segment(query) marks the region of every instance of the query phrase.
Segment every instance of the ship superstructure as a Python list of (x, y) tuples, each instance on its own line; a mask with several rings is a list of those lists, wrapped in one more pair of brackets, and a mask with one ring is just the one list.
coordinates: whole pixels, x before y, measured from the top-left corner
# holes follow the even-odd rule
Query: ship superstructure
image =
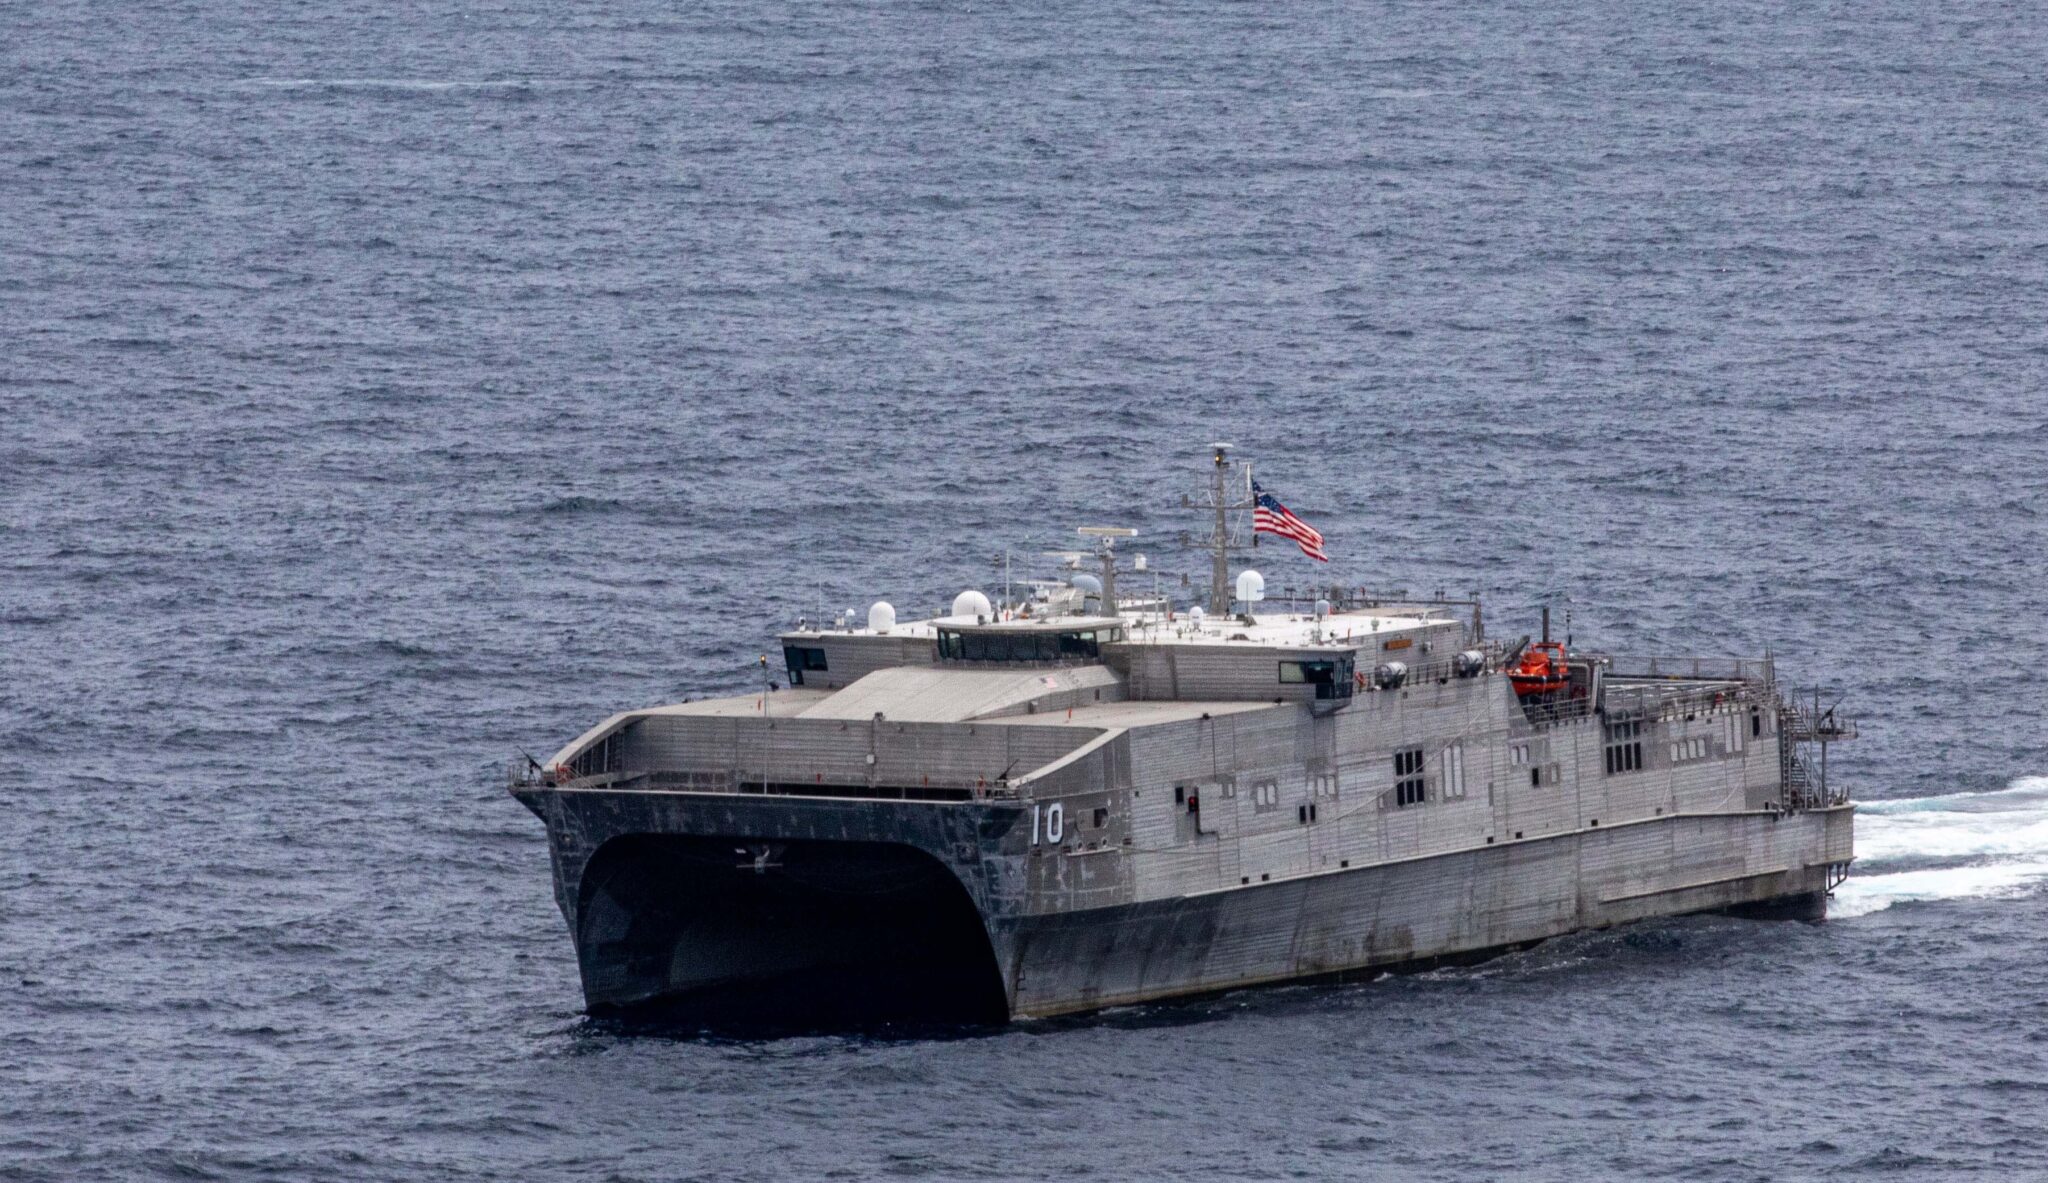
[(1824, 745), (1855, 734), (1848, 720), (1781, 695), (1771, 659), (1635, 657), (1578, 650), (1549, 637), (1490, 640), (1476, 602), (1399, 601), (1335, 589), (1285, 605), (1267, 600), (1255, 571), (1228, 578), (1236, 468), (1216, 448), (1211, 601), (1199, 608), (1117, 591), (1119, 530), (1090, 531), (1102, 565), (1009, 604), (970, 590), (933, 618), (899, 622), (889, 605), (782, 633), (783, 687), (620, 713), (515, 776), (512, 792), (548, 825), (558, 902), (575, 940), (587, 1003), (595, 1010), (661, 1005), (692, 1013), (781, 1014), (798, 1023), (856, 1017), (985, 1019), (1054, 1014), (1307, 977), (1340, 977), (1484, 956), (1568, 932), (1687, 911), (1741, 910), (1817, 919), (1852, 858), (1852, 804), (1822, 777)]

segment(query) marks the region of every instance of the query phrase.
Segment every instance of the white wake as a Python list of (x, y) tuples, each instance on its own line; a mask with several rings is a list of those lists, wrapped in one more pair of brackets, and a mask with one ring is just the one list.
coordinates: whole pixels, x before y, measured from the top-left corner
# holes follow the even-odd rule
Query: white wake
[(1855, 823), (1856, 861), (1850, 878), (1837, 889), (1828, 914), (1842, 919), (1869, 914), (1899, 902), (2022, 895), (2048, 878), (2048, 777), (2024, 777), (2002, 790), (1859, 803)]

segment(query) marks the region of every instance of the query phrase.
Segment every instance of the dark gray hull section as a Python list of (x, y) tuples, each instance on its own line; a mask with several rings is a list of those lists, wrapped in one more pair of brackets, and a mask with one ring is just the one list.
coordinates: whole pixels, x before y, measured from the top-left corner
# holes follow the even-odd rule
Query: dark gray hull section
[(659, 1011), (679, 1019), (822, 1023), (882, 1019), (1000, 1020), (1009, 1016), (1002, 972), (982, 918), (1001, 907), (1007, 848), (1024, 846), (1015, 829), (1026, 811), (1005, 805), (535, 788), (517, 794), (548, 826), (558, 904), (575, 939), (586, 1003), (593, 1013)]
[(993, 1018), (1051, 1015), (1297, 979), (1344, 977), (1480, 957), (1566, 933), (1670, 914), (1749, 909), (1819, 919), (1832, 867), (1848, 861), (1850, 809), (1671, 817), (1161, 900), (1061, 912), (1059, 898), (1033, 899), (1031, 863), (1064, 854), (1029, 850), (1029, 806), (534, 788), (518, 795), (549, 827), (558, 902), (576, 938), (587, 1004), (594, 1010), (744, 998), (836, 1019), (843, 1003), (880, 1006), (879, 1018)]

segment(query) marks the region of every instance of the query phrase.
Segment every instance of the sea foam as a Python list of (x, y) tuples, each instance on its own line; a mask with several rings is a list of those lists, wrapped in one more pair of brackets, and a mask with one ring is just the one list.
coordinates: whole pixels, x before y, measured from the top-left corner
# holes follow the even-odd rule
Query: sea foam
[(2026, 894), (2048, 877), (2048, 776), (2023, 777), (2001, 790), (1859, 803), (1856, 821), (1857, 860), (1852, 877), (1837, 890), (1829, 914), (1840, 919), (1865, 915), (1901, 902)]

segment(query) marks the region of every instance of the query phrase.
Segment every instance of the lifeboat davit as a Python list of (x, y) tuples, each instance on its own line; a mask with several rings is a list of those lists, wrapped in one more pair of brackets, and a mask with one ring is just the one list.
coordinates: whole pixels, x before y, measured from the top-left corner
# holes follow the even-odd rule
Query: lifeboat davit
[(1569, 674), (1566, 664), (1565, 647), (1562, 642), (1544, 641), (1529, 646), (1507, 673), (1517, 697), (1548, 694), (1564, 690), (1568, 684)]

